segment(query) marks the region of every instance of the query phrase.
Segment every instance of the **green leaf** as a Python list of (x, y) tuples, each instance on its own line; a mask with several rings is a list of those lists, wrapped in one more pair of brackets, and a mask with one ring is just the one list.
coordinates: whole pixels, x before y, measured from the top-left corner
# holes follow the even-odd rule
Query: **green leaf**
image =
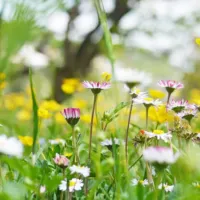
[(105, 12), (102, 1), (100, 0), (93, 0), (97, 11), (99, 16), (100, 21), (104, 32), (104, 36), (106, 45), (108, 52), (108, 57), (110, 61), (112, 68), (112, 72), (114, 76), (114, 64), (115, 60), (113, 50), (112, 40), (111, 36), (107, 22), (107, 20)]
[(6, 182), (3, 186), (3, 192), (8, 195), (11, 199), (20, 200), (25, 198), (26, 190), (25, 186), (23, 184), (14, 182)]
[(107, 126), (110, 122), (111, 122), (116, 118), (117, 118), (119, 114), (119, 110), (120, 111), (130, 103), (127, 102), (122, 102), (120, 103), (114, 108), (108, 111), (105, 111), (101, 120), (102, 122), (106, 123)]
[(33, 116), (33, 138), (32, 153), (35, 154), (36, 146), (37, 137), (38, 133), (38, 125), (39, 121), (38, 116), (38, 106), (36, 101), (36, 97), (34, 91), (33, 83), (32, 78), (32, 70), (33, 69), (29, 68), (29, 79), (31, 91), (32, 102)]

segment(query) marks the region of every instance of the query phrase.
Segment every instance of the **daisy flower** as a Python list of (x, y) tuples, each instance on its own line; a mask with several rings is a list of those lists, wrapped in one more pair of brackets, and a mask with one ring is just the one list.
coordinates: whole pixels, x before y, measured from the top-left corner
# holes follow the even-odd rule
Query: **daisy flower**
[(177, 114), (180, 118), (185, 119), (190, 122), (193, 117), (196, 117), (198, 110), (192, 105), (191, 104), (188, 108)]
[[(101, 142), (102, 147), (103, 146), (112, 146), (113, 145), (112, 140), (113, 139), (107, 139)], [(119, 139), (115, 138), (114, 137), (114, 141), (115, 145), (120, 145), (120, 143)]]
[(42, 185), (40, 187), (40, 194), (41, 194), (45, 193), (46, 189), (46, 187)]
[(84, 176), (84, 177), (88, 177), (90, 174), (90, 168), (83, 166), (78, 166), (74, 165), (69, 168), (71, 172), (71, 174), (76, 173), (78, 173)]
[(67, 189), (67, 181), (66, 180), (62, 180), (60, 185), (59, 186), (59, 190), (64, 191), (68, 190)]
[(101, 92), (101, 90), (109, 89), (111, 87), (111, 83), (109, 82), (102, 82), (101, 84), (101, 82), (85, 81), (84, 80), (83, 85), (84, 87), (90, 89), (91, 89), (91, 91), (95, 94), (97, 94)]
[(173, 80), (160, 80), (158, 83), (158, 84), (160, 87), (164, 87), (167, 91), (168, 93), (172, 93), (175, 89), (180, 89), (184, 87), (185, 86), (181, 83)]
[(117, 81), (124, 82), (129, 88), (130, 89), (136, 86), (137, 85), (141, 84), (145, 85), (149, 85), (151, 83), (152, 79), (150, 74), (142, 71), (134, 70), (136, 69), (126, 68), (116, 67), (115, 70), (115, 76)]
[(0, 135), (0, 152), (7, 155), (19, 157), (22, 157), (23, 151), (23, 144), (17, 139), (13, 137), (8, 138), (6, 135)]
[(131, 96), (134, 100), (136, 98), (141, 99), (145, 99), (143, 98), (147, 97), (147, 93), (145, 92), (141, 92), (140, 89), (136, 88), (132, 88), (134, 89), (130, 90), (130, 92), (129, 92)]
[(179, 153), (174, 154), (171, 148), (163, 147), (147, 147), (143, 152), (143, 156), (145, 161), (152, 163), (163, 164), (173, 164), (178, 159), (179, 155)]
[(158, 187), (158, 189), (164, 189), (166, 193), (167, 192), (172, 192), (174, 188), (174, 185), (169, 185), (166, 183), (161, 183)]
[(57, 165), (62, 168), (66, 168), (69, 164), (69, 160), (64, 156), (63, 155), (59, 155), (57, 152), (56, 155), (54, 159), (53, 159), (56, 165)]
[(49, 140), (49, 143), (52, 145), (56, 145), (60, 144), (64, 146), (66, 142), (64, 141), (66, 140), (58, 138), (56, 139)]
[(83, 180), (74, 178), (73, 179), (69, 181), (69, 192), (72, 192), (81, 190), (84, 184), (83, 185)]
[(200, 186), (199, 182), (193, 182), (192, 185), (197, 188), (200, 188)]
[(154, 138), (155, 136), (158, 140), (162, 140), (166, 142), (167, 142), (172, 138), (172, 134), (171, 136), (170, 132), (165, 133), (163, 130), (155, 130), (152, 132), (144, 131), (145, 135), (146, 135), (150, 138)]
[(168, 110), (172, 110), (177, 113), (181, 112), (182, 111), (188, 107), (188, 101), (186, 101), (182, 99), (183, 100), (177, 100), (179, 101), (172, 100), (168, 103), (167, 108)]
[(134, 187), (135, 186), (139, 184), (140, 184), (144, 186), (149, 185), (148, 180), (147, 179), (141, 180), (139, 180), (135, 178), (131, 181), (131, 183)]
[(80, 109), (78, 108), (65, 108), (65, 110), (64, 108), (62, 112), (61, 110), (61, 113), (69, 124), (72, 126), (75, 126), (78, 122), (80, 118)]
[(148, 97), (144, 97), (146, 98), (137, 98), (133, 99), (133, 102), (137, 104), (143, 104), (148, 107), (153, 106), (158, 106), (162, 104), (163, 103), (159, 100), (158, 99), (154, 100), (155, 99)]

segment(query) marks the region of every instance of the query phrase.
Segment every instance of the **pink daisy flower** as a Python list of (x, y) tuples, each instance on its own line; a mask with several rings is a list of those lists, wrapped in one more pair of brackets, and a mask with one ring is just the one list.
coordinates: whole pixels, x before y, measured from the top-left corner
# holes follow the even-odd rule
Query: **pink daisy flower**
[(183, 99), (181, 100), (177, 100), (179, 101), (173, 100), (172, 100), (168, 103), (167, 108), (168, 110), (172, 110), (177, 113), (181, 112), (182, 111), (188, 107), (189, 106), (188, 101), (187, 101)]
[(166, 88), (167, 92), (171, 93), (176, 89), (180, 89), (184, 87), (185, 86), (181, 83), (173, 80), (160, 80), (158, 83), (159, 86), (162, 87)]
[(143, 152), (143, 156), (145, 161), (155, 164), (166, 165), (175, 163), (179, 156), (179, 153), (174, 154), (173, 150), (171, 148), (163, 147), (155, 146), (157, 147), (150, 147), (146, 148)]
[(196, 107), (192, 107), (195, 105), (189, 105), (189, 107), (181, 112), (179, 113), (178, 114), (179, 117), (183, 119), (186, 119), (189, 123), (191, 121), (193, 117), (196, 117), (198, 111)]
[(56, 155), (54, 159), (53, 159), (56, 165), (60, 166), (61, 168), (65, 168), (69, 165), (69, 161), (65, 156), (61, 155), (60, 156), (57, 152)]
[(107, 82), (102, 82), (101, 84), (101, 82), (85, 81), (84, 80), (83, 85), (84, 87), (90, 89), (91, 89), (91, 91), (95, 94), (97, 94), (101, 92), (101, 90), (109, 89), (111, 87), (111, 83)]
[(78, 122), (80, 118), (80, 109), (78, 108), (65, 108), (65, 110), (64, 108), (62, 112), (61, 110), (61, 113), (65, 118), (68, 123), (72, 126), (76, 125)]

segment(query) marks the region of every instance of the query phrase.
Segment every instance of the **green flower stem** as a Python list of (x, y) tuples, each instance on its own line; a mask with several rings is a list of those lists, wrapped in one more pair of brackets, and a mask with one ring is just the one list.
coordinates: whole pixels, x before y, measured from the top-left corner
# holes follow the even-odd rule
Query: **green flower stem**
[[(63, 200), (64, 198), (64, 191), (61, 191), (60, 198), (60, 200)], [(61, 169), (64, 171), (62, 171), (63, 175), (63, 180), (65, 180), (65, 168)], [(68, 189), (67, 187), (67, 189), (66, 192)]]
[(126, 131), (125, 142), (125, 150), (126, 164), (128, 164), (128, 135), (130, 123), (132, 110), (133, 106), (133, 102), (131, 102), (130, 110), (129, 111), (128, 122)]
[[(98, 94), (95, 94), (94, 92), (94, 98), (92, 112), (91, 116), (90, 131), (89, 147), (89, 151), (88, 162), (90, 166), (91, 157), (91, 153), (92, 141), (93, 125), (94, 119), (94, 114), (96, 105), (97, 99)], [(85, 194), (87, 197), (88, 191), (88, 178), (86, 179), (85, 188)]]
[(75, 132), (75, 126), (72, 126), (72, 146), (75, 153), (75, 163), (78, 162), (76, 163), (80, 163), (77, 150), (77, 144)]
[(169, 103), (172, 92), (168, 92), (167, 105)]
[(89, 147), (89, 153), (88, 162), (90, 162), (91, 157), (91, 153), (92, 139), (93, 128), (94, 116), (95, 109), (97, 100), (97, 94), (94, 94), (94, 98), (92, 112), (91, 119), (90, 128), (90, 132)]
[(145, 105), (146, 111), (146, 131), (148, 127), (148, 120), (149, 108), (150, 106), (149, 105)]
[(158, 185), (162, 183), (163, 175), (163, 171), (159, 171), (157, 174), (157, 178), (155, 182), (155, 188), (153, 197), (155, 197), (152, 199), (157, 200), (158, 200), (159, 196), (158, 197), (159, 191), (158, 186), (160, 186)]

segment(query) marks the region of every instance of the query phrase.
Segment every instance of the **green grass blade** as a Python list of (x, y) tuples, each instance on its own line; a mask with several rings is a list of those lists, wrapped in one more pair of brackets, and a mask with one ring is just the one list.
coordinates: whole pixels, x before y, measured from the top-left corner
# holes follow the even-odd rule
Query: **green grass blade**
[(100, 0), (93, 0), (96, 8), (97, 12), (98, 13), (102, 28), (103, 28), (105, 41), (108, 52), (108, 57), (110, 61), (112, 68), (112, 73), (114, 77), (114, 62), (115, 62), (113, 50), (112, 40), (111, 36), (107, 22), (107, 20), (103, 5), (102, 1)]
[(32, 75), (32, 70), (30, 67), (29, 72), (29, 79), (31, 91), (32, 102), (33, 116), (33, 138), (32, 153), (35, 154), (36, 147), (36, 143), (38, 132), (38, 126), (39, 122), (38, 115), (38, 106), (36, 100), (36, 98), (33, 86)]

